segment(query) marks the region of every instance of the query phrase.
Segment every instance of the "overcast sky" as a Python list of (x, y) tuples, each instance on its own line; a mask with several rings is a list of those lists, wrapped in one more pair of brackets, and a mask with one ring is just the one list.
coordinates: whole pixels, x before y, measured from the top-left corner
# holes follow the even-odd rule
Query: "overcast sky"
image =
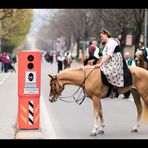
[(34, 13), (33, 17), (32, 26), (31, 24), (30, 32), (34, 32), (35, 31), (36, 32), (41, 25), (46, 23), (48, 23), (41, 18), (44, 17), (47, 19), (50, 19), (51, 15), (52, 17), (53, 12), (54, 12), (58, 9), (33, 9), (33, 15)]
[(52, 17), (53, 12), (54, 12), (58, 9), (33, 9), (33, 18), (30, 30), (27, 36), (27, 39), (30, 45), (30, 48), (36, 48), (35, 43), (36, 38), (37, 34), (36, 33), (43, 24), (48, 23), (41, 18), (44, 17), (47, 19), (50, 19), (51, 15)]

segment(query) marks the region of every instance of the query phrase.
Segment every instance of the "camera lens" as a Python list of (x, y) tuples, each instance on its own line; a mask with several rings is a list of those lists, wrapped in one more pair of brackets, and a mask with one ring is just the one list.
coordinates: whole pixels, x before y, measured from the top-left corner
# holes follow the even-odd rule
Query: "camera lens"
[(29, 69), (33, 69), (34, 68), (34, 64), (30, 63), (29, 62), (28, 67)]
[(28, 76), (29, 81), (33, 81), (34, 77), (33, 73), (30, 73)]
[(30, 61), (30, 62), (34, 60), (34, 56), (30, 55), (28, 57), (28, 61)]

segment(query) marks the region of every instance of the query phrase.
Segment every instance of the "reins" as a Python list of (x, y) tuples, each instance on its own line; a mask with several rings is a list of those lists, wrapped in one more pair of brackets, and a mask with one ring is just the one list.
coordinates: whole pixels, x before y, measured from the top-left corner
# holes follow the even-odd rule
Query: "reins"
[[(86, 97), (85, 88), (85, 84), (83, 83), (85, 83), (86, 80), (93, 71), (95, 68), (92, 69), (86, 77), (86, 70), (84, 66), (82, 67), (83, 69), (84, 75), (84, 79), (79, 87), (75, 92), (73, 95), (67, 96), (63, 96), (59, 97), (59, 101), (60, 100), (64, 102), (71, 103), (75, 102), (80, 105), (81, 105), (83, 101), (84, 101)], [(75, 96), (82, 86), (82, 89), (83, 88), (79, 95), (77, 99), (76, 100)], [(68, 101), (61, 98), (70, 98), (68, 97), (73, 97), (74, 101)], [(78, 99), (80, 96), (82, 92), (82, 90), (84, 95), (82, 99)], [(65, 89), (59, 85), (58, 79), (56, 79), (57, 82), (60, 88)], [(62, 95), (60, 94), (59, 94), (57, 95)], [(84, 87), (83, 86), (84, 85)]]

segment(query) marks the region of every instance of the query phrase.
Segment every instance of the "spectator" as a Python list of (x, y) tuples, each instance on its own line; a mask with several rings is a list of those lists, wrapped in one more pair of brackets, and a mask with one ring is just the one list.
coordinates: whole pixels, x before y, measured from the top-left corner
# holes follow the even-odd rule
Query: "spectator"
[(10, 60), (10, 58), (6, 52), (5, 51), (2, 57), (2, 61), (4, 66), (4, 72), (7, 73), (8, 71)]
[[(86, 51), (86, 59), (84, 61), (84, 66), (87, 65), (88, 61), (94, 59), (93, 64), (94, 65), (97, 63), (99, 56), (98, 52), (99, 54), (99, 48), (95, 45), (94, 45), (92, 41), (90, 41), (89, 46)], [(95, 53), (95, 51), (96, 51), (96, 52)]]
[(130, 53), (129, 52), (125, 52), (124, 55), (125, 60), (128, 66), (136, 66), (135, 63), (135, 61), (131, 58), (130, 57)]
[(143, 52), (144, 58), (144, 60), (147, 64), (148, 62), (148, 55), (147, 50), (144, 46), (144, 43), (143, 42), (139, 42), (138, 45), (138, 49), (137, 47), (136, 52), (139, 50)]
[(58, 71), (58, 73), (63, 70), (63, 62), (65, 59), (62, 53), (60, 53), (57, 57)]

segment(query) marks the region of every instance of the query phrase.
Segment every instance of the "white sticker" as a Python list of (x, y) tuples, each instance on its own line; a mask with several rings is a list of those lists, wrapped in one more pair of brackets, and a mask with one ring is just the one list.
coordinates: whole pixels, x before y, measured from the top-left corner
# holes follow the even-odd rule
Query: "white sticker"
[(35, 88), (36, 86), (36, 72), (34, 71), (26, 71), (25, 74), (25, 88)]
[(24, 94), (39, 94), (39, 89), (37, 88), (24, 88)]

